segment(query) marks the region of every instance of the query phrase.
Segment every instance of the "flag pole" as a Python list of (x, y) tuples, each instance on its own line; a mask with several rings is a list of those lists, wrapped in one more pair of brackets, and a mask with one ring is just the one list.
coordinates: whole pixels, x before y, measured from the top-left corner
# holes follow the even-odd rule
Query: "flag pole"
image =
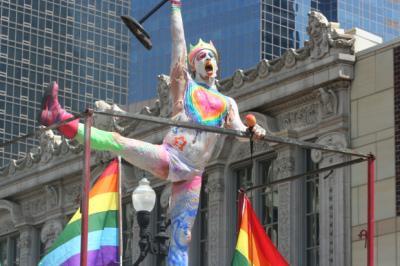
[(368, 215), (367, 228), (368, 226), (367, 235), (367, 266), (374, 266), (374, 230), (375, 226), (374, 207), (375, 191), (374, 193), (375, 171), (375, 158), (371, 153), (368, 159), (368, 186), (367, 184), (368, 190)]
[(119, 209), (118, 214), (119, 234), (119, 265), (123, 266), (122, 265), (123, 253), (123, 237), (122, 232), (123, 228), (122, 221), (122, 169), (121, 158), (122, 157), (118, 156), (118, 177), (119, 175), (118, 184), (118, 199)]
[(244, 198), (245, 194), (245, 190), (241, 188), (240, 188), (238, 192), (238, 198), (237, 215), (237, 235), (239, 234), (241, 223), (243, 211)]
[(91, 157), (90, 140), (91, 128), (93, 121), (93, 111), (88, 109), (86, 111), (84, 133), (84, 160), (82, 189), (81, 210), (82, 219), (81, 222), (81, 257), (80, 259), (81, 261), (80, 266), (87, 266), (87, 260), (88, 238), (88, 222), (89, 202), (90, 180), (90, 163)]

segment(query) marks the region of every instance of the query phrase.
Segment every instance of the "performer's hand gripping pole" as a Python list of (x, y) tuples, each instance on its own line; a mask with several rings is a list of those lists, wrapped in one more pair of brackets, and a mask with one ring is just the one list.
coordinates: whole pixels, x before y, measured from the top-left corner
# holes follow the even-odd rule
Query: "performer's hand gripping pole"
[(89, 109), (85, 112), (84, 150), (84, 160), (83, 175), (81, 205), (81, 213), (82, 217), (81, 222), (81, 230), (82, 234), (81, 239), (81, 266), (87, 266), (88, 235), (88, 222), (89, 202), (90, 180), (90, 166), (91, 156), (90, 139), (91, 129), (93, 122), (93, 111)]
[(167, 2), (170, 0), (163, 0), (150, 11), (141, 19), (138, 22), (134, 19), (128, 16), (121, 16), (121, 18), (125, 24), (138, 40), (149, 50), (152, 48), (152, 44), (150, 35), (144, 29), (141, 24), (144, 22), (159, 9)]

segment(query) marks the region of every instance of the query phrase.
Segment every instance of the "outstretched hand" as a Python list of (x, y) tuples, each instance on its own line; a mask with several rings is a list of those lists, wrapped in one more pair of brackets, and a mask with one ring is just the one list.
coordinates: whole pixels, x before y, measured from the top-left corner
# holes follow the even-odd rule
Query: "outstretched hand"
[(171, 4), (173, 5), (180, 6), (181, 4), (181, 0), (170, 0)]
[(255, 116), (252, 114), (248, 114), (245, 118), (248, 128), (253, 134), (253, 139), (259, 140), (263, 138), (266, 134), (266, 130), (259, 125), (257, 123)]
[(264, 138), (266, 134), (266, 130), (259, 125), (257, 123), (252, 129), (253, 135), (253, 139), (260, 140)]

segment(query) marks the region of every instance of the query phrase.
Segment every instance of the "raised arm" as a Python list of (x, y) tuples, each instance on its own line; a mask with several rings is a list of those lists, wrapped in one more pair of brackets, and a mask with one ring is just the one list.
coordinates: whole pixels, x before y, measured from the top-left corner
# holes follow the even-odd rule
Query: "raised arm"
[(173, 115), (174, 115), (181, 111), (183, 107), (183, 96), (187, 81), (187, 64), (186, 62), (187, 54), (182, 17), (181, 12), (181, 0), (171, 0), (171, 26), (172, 48), (171, 65), (170, 69), (171, 85), (171, 93), (173, 104)]
[(172, 47), (171, 70), (180, 59), (185, 59), (185, 65), (186, 63), (186, 58), (187, 54), (183, 23), (182, 19), (181, 10), (181, 0), (171, 0), (171, 27)]

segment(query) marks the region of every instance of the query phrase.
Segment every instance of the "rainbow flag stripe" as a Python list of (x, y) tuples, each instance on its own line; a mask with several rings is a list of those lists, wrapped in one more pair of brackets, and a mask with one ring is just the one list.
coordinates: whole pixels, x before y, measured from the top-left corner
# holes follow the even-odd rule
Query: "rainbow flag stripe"
[(203, 86), (199, 84), (192, 80), (190, 80), (184, 97), (184, 102), (185, 110), (187, 114), (193, 121), (203, 125), (213, 126), (220, 127), (223, 125), (225, 117), (228, 112), (228, 101), (227, 97), (223, 95), (216, 90), (210, 89)]
[[(108, 166), (98, 179), (89, 194), (89, 213), (88, 236), (88, 261), (87, 265), (119, 265), (119, 256), (118, 252), (119, 246), (118, 209), (118, 179), (119, 167), (118, 160), (113, 160)], [(80, 265), (81, 225), (81, 215), (79, 209), (70, 220), (63, 231), (55, 241), (47, 253), (39, 263), (39, 265), (49, 266), (60, 265)]]
[(275, 247), (272, 242), (268, 237), (264, 229), (258, 220), (249, 200), (245, 195), (242, 195), (243, 199), (241, 200), (242, 204), (242, 210), (239, 234), (238, 235), (238, 239), (232, 262), (232, 266), (273, 266), (287, 266), (289, 265), (284, 258)]

